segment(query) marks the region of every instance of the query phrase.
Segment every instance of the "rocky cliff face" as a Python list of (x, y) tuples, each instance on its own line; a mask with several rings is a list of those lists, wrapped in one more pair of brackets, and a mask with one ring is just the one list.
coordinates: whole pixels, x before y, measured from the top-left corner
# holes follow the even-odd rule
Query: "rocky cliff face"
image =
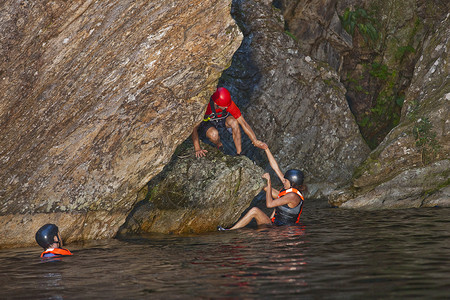
[(266, 141), (274, 154), (283, 171), (292, 168), (298, 168), (305, 171), (310, 192), (308, 196), (317, 197), (327, 195), (337, 186), (347, 183), (350, 179), (355, 168), (367, 157), (369, 150), (360, 134), (345, 97), (345, 87), (340, 83), (338, 74), (327, 64), (304, 55), (294, 39), (284, 31), (283, 15), (269, 3), (258, 1), (233, 1), (232, 13), (244, 34), (244, 41), (234, 56), (232, 65), (221, 77), (220, 84), (230, 89), (232, 96), (243, 109), (245, 118), (258, 134), (261, 140)]
[(435, 29), (424, 42), (424, 46), (419, 60), (415, 68), (412, 83), (407, 92), (400, 125), (394, 128), (378, 147), (373, 151), (368, 159), (363, 163), (355, 174), (353, 183), (349, 189), (334, 193), (330, 200), (331, 204), (349, 208), (402, 208), (407, 207), (450, 206), (450, 162), (449, 158), (450, 148), (450, 114), (449, 110), (450, 98), (449, 72), (450, 68), (449, 42), (450, 34), (450, 14), (446, 14), (443, 20), (437, 20)]
[[(230, 1), (207, 0), (167, 1), (3, 1), (0, 5), (0, 224), (0, 246), (35, 245), (34, 233), (44, 222), (58, 223), (67, 241), (113, 237), (145, 190), (144, 186), (169, 162), (176, 147), (190, 135), (193, 125), (201, 119), (207, 102), (223, 70), (232, 65), (221, 77), (219, 84), (228, 88), (259, 138), (269, 144), (282, 169), (301, 168), (306, 174), (311, 196), (331, 195), (330, 204), (343, 207), (388, 208), (442, 205), (449, 206), (449, 123), (448, 44), (449, 30), (448, 3), (444, 1), (397, 0), (393, 1), (317, 0), (233, 1), (232, 14), (240, 28), (230, 16)], [(201, 171), (209, 161), (181, 160), (150, 186), (153, 201), (144, 200), (128, 219), (124, 231), (196, 232), (232, 223), (260, 184), (260, 169), (249, 165), (245, 159), (226, 157), (218, 161), (225, 165), (218, 179)], [(384, 95), (399, 112), (397, 125), (368, 157), (369, 149), (361, 137), (349, 104), (361, 129), (365, 119), (359, 115), (374, 110), (384, 116), (383, 110), (377, 107), (378, 95)], [(364, 33), (350, 34), (344, 30), (339, 16), (348, 8), (354, 13), (357, 4), (370, 10), (369, 4), (377, 5), (385, 36), (383, 47), (375, 44), (368, 50)], [(175, 174), (201, 180), (187, 185), (190, 192), (175, 202), (185, 218), (178, 222), (168, 222), (172, 207), (154, 189), (166, 190)], [(227, 198), (233, 206), (213, 206), (222, 199), (210, 198), (207, 203), (196, 197), (196, 188), (217, 193), (225, 187), (228, 191), (238, 191)], [(367, 86), (351, 81), (355, 75), (369, 80)], [(354, 106), (356, 98), (363, 101), (367, 96), (371, 105)], [(259, 164), (266, 167), (264, 157), (255, 155)], [(393, 76), (392, 67), (399, 68), (401, 76)], [(350, 182), (350, 187), (333, 191)], [(239, 184), (241, 174), (247, 185)], [(253, 174), (242, 172), (247, 167)], [(217, 187), (216, 180), (225, 183)], [(195, 209), (200, 203), (204, 210)]]
[(188, 137), (194, 124), (200, 120), (209, 95), (213, 92), (220, 74), (230, 63), (231, 57), (240, 44), (242, 36), (230, 15), (230, 1), (90, 1), (3, 1), (0, 5), (0, 96), (0, 225), (2, 229), (0, 244), (4, 246), (34, 244), (34, 232), (43, 224), (49, 222), (58, 223), (68, 240), (112, 237), (124, 221), (134, 202), (138, 191), (169, 162), (176, 146)]
[(343, 28), (339, 19), (338, 11), (342, 6), (353, 5), (348, 2), (357, 2), (361, 3), (361, 1), (315, 0), (277, 0), (273, 2), (274, 6), (281, 10), (285, 21), (285, 29), (298, 39), (298, 46), (300, 50), (304, 55), (308, 55), (318, 60), (326, 62), (337, 71), (341, 69), (345, 54), (351, 51), (353, 47), (353, 42), (352, 38)]
[[(339, 80), (344, 83), (346, 97), (365, 138), (372, 148), (379, 145), (355, 172), (351, 188), (333, 193), (330, 199), (330, 204), (344, 207), (393, 208), (441, 205), (449, 207), (448, 176), (449, 131), (448, 98), (448, 16), (449, 6), (448, 2), (434, 1), (398, 0), (390, 1), (316, 0), (312, 1), (296, 0), (279, 0), (272, 3), (281, 10), (285, 19), (285, 28), (297, 39), (296, 43), (303, 53), (328, 64), (338, 72)], [(348, 32), (343, 30), (346, 24)]]
[(411, 83), (415, 66), (419, 58), (425, 37), (433, 32), (435, 22), (442, 19), (450, 8), (448, 1), (392, 0), (359, 1), (351, 0), (276, 0), (275, 5), (280, 8), (285, 19), (285, 28), (298, 39), (298, 45), (304, 54), (325, 62), (335, 69), (346, 89), (346, 98), (359, 126), (360, 131), (371, 149), (375, 149), (392, 129), (399, 124), (402, 108), (407, 90)]

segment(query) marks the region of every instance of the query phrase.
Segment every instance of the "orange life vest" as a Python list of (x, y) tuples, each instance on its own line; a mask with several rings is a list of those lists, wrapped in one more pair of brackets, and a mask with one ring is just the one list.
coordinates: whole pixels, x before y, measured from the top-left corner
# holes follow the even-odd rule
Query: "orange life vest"
[(302, 210), (304, 198), (302, 194), (298, 190), (294, 188), (289, 188), (291, 189), (283, 190), (279, 193), (277, 198), (280, 198), (284, 196), (289, 193), (296, 193), (301, 199), (300, 203), (295, 207), (291, 208), (286, 204), (282, 206), (277, 207), (276, 210), (275, 215), (271, 220), (273, 224), (277, 218), (277, 217), (283, 219), (283, 221), (292, 222), (294, 221), (292, 218), (296, 218), (295, 219), (295, 223), (299, 223), (300, 217)]
[(288, 193), (294, 192), (295, 193), (299, 196), (300, 196), (301, 199), (304, 200), (304, 198), (302, 194), (298, 190), (294, 188), (289, 188), (291, 189), (283, 190), (279, 193), (277, 198), (280, 198)]
[(44, 257), (45, 254), (50, 253), (57, 255), (73, 255), (68, 249), (60, 248), (53, 248), (55, 249), (50, 249), (45, 251), (41, 254), (41, 258)]

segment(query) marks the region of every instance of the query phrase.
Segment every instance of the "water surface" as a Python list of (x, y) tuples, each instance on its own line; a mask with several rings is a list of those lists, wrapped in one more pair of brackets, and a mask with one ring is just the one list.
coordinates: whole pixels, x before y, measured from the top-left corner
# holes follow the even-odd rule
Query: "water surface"
[(215, 298), (236, 299), (240, 298), (341, 299), (448, 299), (450, 288), (450, 209), (433, 208), (370, 212), (328, 208), (324, 203), (309, 201), (304, 207), (301, 226), (265, 228), (248, 228), (231, 232), (213, 232), (208, 234), (189, 236), (150, 235), (66, 245), (76, 255), (51, 263), (42, 263), (39, 257), (41, 250), (36, 247), (0, 251), (0, 299), (156, 299)]

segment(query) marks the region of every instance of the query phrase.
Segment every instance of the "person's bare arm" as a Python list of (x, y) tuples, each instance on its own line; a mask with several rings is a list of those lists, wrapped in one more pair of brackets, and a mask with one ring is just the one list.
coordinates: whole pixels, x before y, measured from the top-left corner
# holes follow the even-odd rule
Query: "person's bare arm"
[(292, 207), (295, 207), (299, 202), (300, 198), (295, 195), (297, 194), (293, 193), (289, 193), (282, 197), (281, 198), (273, 199), (272, 194), (272, 193), (268, 191), (272, 191), (271, 182), (270, 176), (269, 173), (265, 173), (262, 177), (267, 180), (266, 195), (266, 204), (267, 208), (273, 208), (287, 204), (291, 204)]
[[(272, 198), (274, 198), (274, 199), (278, 197), (278, 195), (280, 192), (280, 191), (273, 188), (272, 189)], [(264, 191), (267, 191), (267, 189), (265, 186)]]
[(280, 169), (276, 161), (269, 148), (265, 149), (266, 154), (268, 158), (269, 162), (270, 165), (282, 182), (284, 181), (284, 175)]
[(195, 154), (196, 157), (204, 157), (208, 151), (204, 149), (201, 149), (200, 142), (198, 134), (198, 129), (201, 123), (199, 123), (199, 124), (195, 126), (191, 135), (192, 140), (193, 142)]
[(237, 119), (238, 123), (240, 124), (244, 131), (250, 139), (253, 145), (261, 149), (265, 149), (267, 148), (267, 144), (263, 142), (258, 140), (254, 132), (250, 126), (246, 121), (242, 115), (238, 118)]

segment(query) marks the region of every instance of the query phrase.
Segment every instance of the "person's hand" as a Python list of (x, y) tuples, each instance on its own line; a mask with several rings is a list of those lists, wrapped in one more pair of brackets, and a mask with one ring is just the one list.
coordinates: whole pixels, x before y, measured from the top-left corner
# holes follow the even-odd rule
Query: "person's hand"
[(257, 147), (264, 150), (268, 148), (268, 145), (265, 143), (261, 141), (257, 140), (252, 144)]
[(270, 177), (269, 173), (264, 173), (262, 176), (262, 178), (266, 179), (269, 183), (270, 181)]
[(198, 150), (196, 150), (195, 152), (195, 156), (198, 158), (207, 156), (206, 155), (206, 153), (209, 151), (202, 149)]

